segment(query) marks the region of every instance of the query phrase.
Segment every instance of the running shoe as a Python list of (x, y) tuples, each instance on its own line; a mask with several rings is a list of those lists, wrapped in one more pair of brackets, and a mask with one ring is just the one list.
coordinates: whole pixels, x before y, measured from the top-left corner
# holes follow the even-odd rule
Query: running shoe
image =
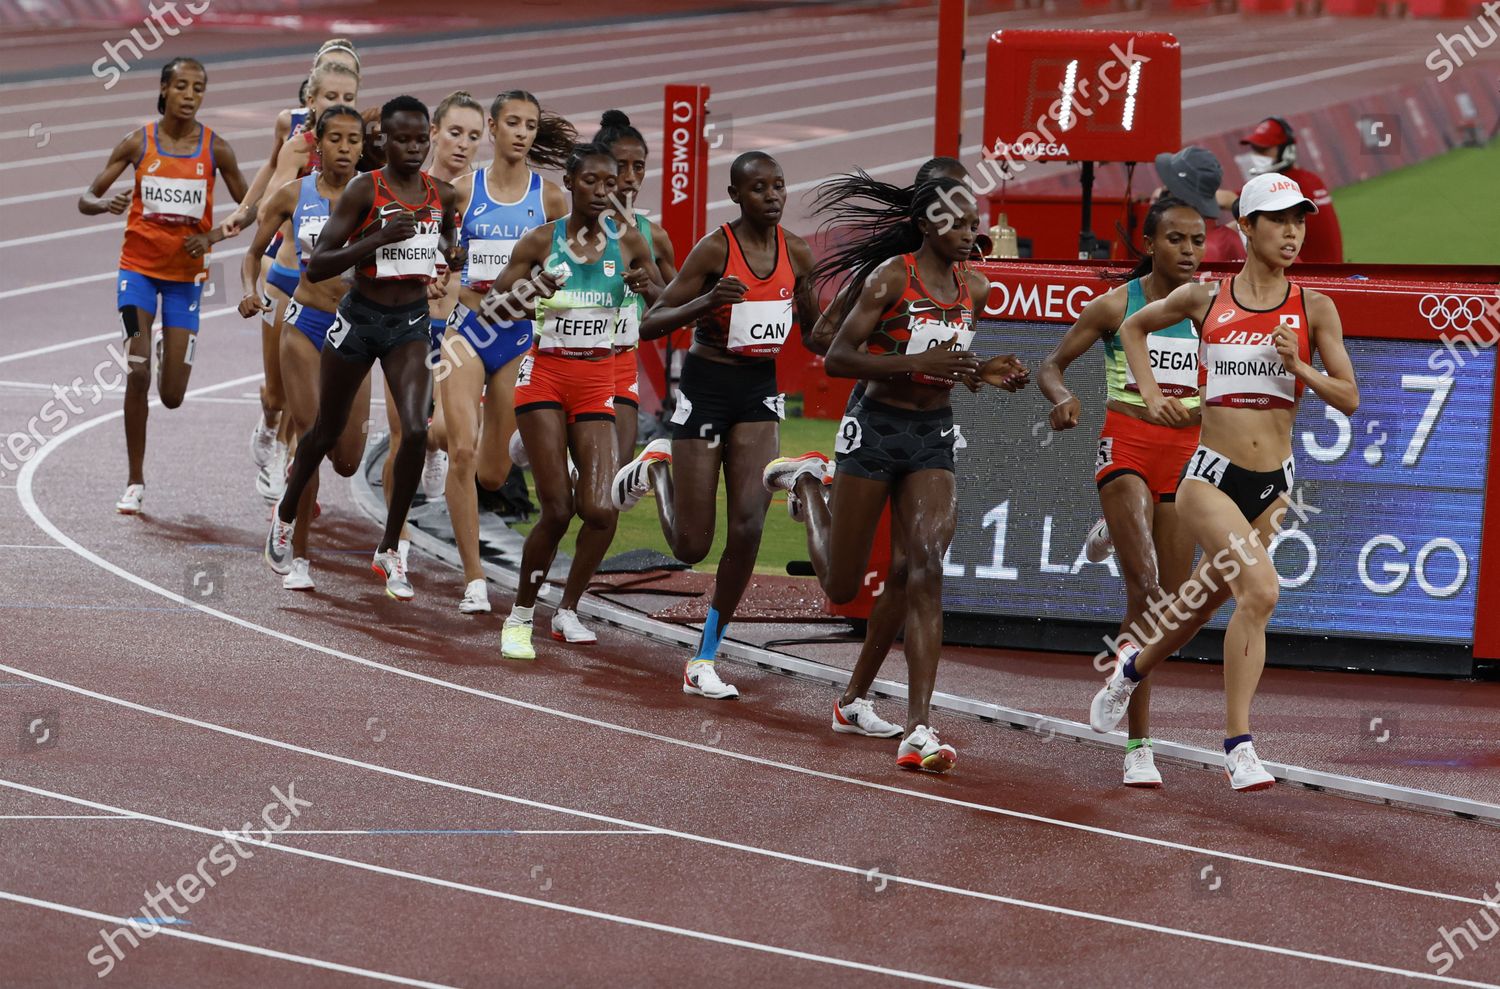
[(280, 500), (286, 489), (286, 477), (289, 467), (289, 452), (286, 444), (276, 442), (266, 465), (261, 468), (257, 475), (256, 486), (258, 493), (269, 503), (274, 504)]
[(409, 556), (411, 541), (407, 538), (400, 538), (398, 542), (397, 552), (399, 556), (403, 568), (409, 567)]
[[(787, 503), (789, 516), (795, 523), (802, 524), (806, 523), (801, 496), (794, 490), (788, 490), (787, 495)], [(824, 466), (823, 479), (825, 490), (831, 487), (833, 480), (833, 463), (825, 462)]]
[(290, 572), (292, 565), (292, 537), (295, 521), (289, 523), (280, 521), (278, 507), (273, 507), (270, 524), (270, 528), (264, 550), (264, 557), (275, 573), (285, 575)]
[(471, 614), (490, 613), (491, 607), (487, 591), (487, 583), (485, 579), (479, 578), (468, 583), (457, 610), (464, 614)]
[(1225, 771), (1233, 789), (1240, 792), (1258, 791), (1272, 787), (1275, 783), (1275, 779), (1265, 768), (1254, 749), (1253, 742), (1247, 741), (1238, 745), (1225, 756)]
[(520, 433), (517, 428), (512, 433), (508, 442), (508, 450), (512, 464), (524, 470), (530, 468), (530, 462)]
[(294, 558), (290, 570), (283, 579), (283, 589), (298, 591), (314, 591), (315, 585), (310, 573), (310, 562), (305, 558)]
[(267, 426), (263, 416), (252, 431), (250, 442), (250, 451), (252, 460), (258, 468), (266, 466), (270, 459), (276, 442), (276, 430)]
[(143, 504), (144, 490), (144, 484), (128, 484), (115, 506), (117, 513), (128, 515), (135, 515), (141, 513)]
[(797, 481), (802, 475), (816, 473), (820, 478), (826, 473), (828, 458), (819, 452), (811, 452), (795, 458), (781, 457), (774, 459), (768, 463), (763, 472), (763, 483), (767, 491), (774, 493), (793, 490)]
[(1146, 742), (1126, 754), (1124, 764), (1123, 784), (1128, 787), (1147, 788), (1158, 788), (1162, 786), (1162, 778), (1154, 764), (1154, 758), (1150, 744)]
[(440, 449), (435, 449), (427, 452), (421, 479), (422, 490), (428, 501), (435, 501), (443, 497), (449, 461), (448, 454)]
[(659, 438), (648, 443), (639, 455), (616, 473), (611, 487), (612, 499), (615, 508), (620, 511), (630, 510), (643, 497), (652, 490), (650, 466), (654, 461), (672, 462), (671, 441), (665, 438)]
[(597, 642), (597, 636), (582, 624), (574, 610), (557, 610), (552, 620), (552, 635), (554, 639), (572, 644), (592, 644)]
[(408, 578), (405, 561), (397, 551), (376, 552), (372, 560), (371, 569), (384, 578), (386, 591), (389, 596), (400, 601), (408, 601), (414, 597), (414, 590)]
[(737, 688), (722, 681), (718, 675), (713, 661), (694, 659), (686, 663), (683, 685), (683, 690), (686, 694), (714, 699), (737, 699), (739, 695)]
[(946, 773), (956, 764), (956, 750), (952, 745), (941, 743), (936, 730), (924, 725), (919, 725), (899, 744), (897, 762), (899, 768), (937, 773)]
[(1130, 698), (1140, 681), (1133, 681), (1124, 676), (1123, 667), (1128, 658), (1139, 655), (1139, 649), (1130, 643), (1126, 643), (1118, 653), (1115, 667), (1104, 687), (1100, 689), (1091, 702), (1090, 723), (1093, 730), (1100, 733), (1113, 731), (1127, 711)]
[(1113, 545), (1106, 521), (1100, 518), (1094, 525), (1088, 534), (1084, 549), (1086, 559), (1092, 563), (1102, 563), (1113, 551)]
[(502, 658), (514, 660), (534, 660), (536, 656), (532, 643), (532, 625), (529, 621), (524, 623), (507, 618), (502, 630)]
[(846, 705), (841, 705), (835, 699), (832, 730), (838, 733), (858, 734), (870, 737), (888, 738), (901, 735), (904, 729), (900, 726), (885, 721), (875, 714), (872, 701), (867, 698), (859, 698)]

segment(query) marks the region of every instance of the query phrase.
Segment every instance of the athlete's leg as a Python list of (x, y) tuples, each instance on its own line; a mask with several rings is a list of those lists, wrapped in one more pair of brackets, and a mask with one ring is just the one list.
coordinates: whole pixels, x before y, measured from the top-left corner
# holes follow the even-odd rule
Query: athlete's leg
[(918, 725), (931, 725), (930, 706), (942, 644), (942, 596), (943, 558), (954, 534), (956, 483), (954, 472), (930, 468), (900, 478), (892, 493), (892, 529), (900, 531), (907, 551), (907, 632), (904, 650), (908, 666), (908, 731)]
[(377, 552), (397, 550), (410, 505), (419, 483), (425, 457), (432, 374), (427, 365), (429, 341), (424, 337), (393, 349), (381, 358), (381, 366), (395, 400), (403, 440), (394, 457), (395, 463), (392, 476), (385, 533)]
[(301, 438), (287, 476), (286, 490), (279, 503), (278, 515), (282, 522), (290, 523), (305, 488), (348, 425), (355, 399), (371, 369), (373, 360), (351, 360), (339, 355), (332, 346), (325, 346), (320, 356), (318, 394), (318, 410), (313, 426)]
[(455, 334), (446, 339), (444, 347), (447, 371), (439, 387), (440, 405), (443, 409), (447, 432), (449, 468), (445, 484), (445, 498), (462, 562), (465, 583), (484, 578), (479, 551), (479, 524), (477, 495), (475, 486), (480, 436), (480, 399), (486, 384), (482, 361), (465, 340)]
[(340, 476), (351, 477), (358, 471), (363, 459), (370, 426), (369, 418), (372, 384), (372, 376), (368, 374), (362, 380), (351, 407), (349, 417), (329, 456), (334, 469)]
[(766, 465), (779, 454), (779, 423), (774, 421), (741, 422), (730, 429), (724, 459), (724, 472), (727, 497), (726, 543), (717, 568), (712, 604), (723, 626), (731, 620), (753, 573), (771, 497), (762, 480)]
[(573, 459), (579, 473), (575, 486), (574, 511), (582, 522), (575, 546), (575, 555), (570, 571), (561, 610), (575, 610), (578, 599), (591, 580), (615, 532), (618, 515), (610, 496), (610, 486), (618, 467), (614, 423), (606, 420), (588, 420), (572, 423), (568, 430)]
[(524, 351), (490, 376), (485, 384), (485, 396), (482, 426), (479, 433), (478, 457), (476, 467), (478, 482), (488, 490), (498, 490), (505, 482), (511, 470), (509, 441), (516, 428), (514, 395), (519, 366), (525, 355)]
[(891, 556), (883, 587), (876, 596), (866, 626), (866, 632), (861, 650), (840, 703), (845, 705), (867, 694), (906, 622), (908, 566), (900, 529), (892, 524), (890, 533)]
[[(1108, 481), (1099, 491), (1100, 504), (1120, 568), (1126, 596), (1126, 609), (1119, 628), (1120, 638), (1132, 638), (1131, 628), (1139, 627), (1150, 601), (1160, 600), (1163, 594), (1155, 543), (1153, 539), (1154, 499), (1145, 478), (1133, 473), (1122, 473)], [(1130, 739), (1149, 738), (1149, 684), (1144, 682), (1133, 693), (1128, 710)], [(1180, 585), (1168, 583), (1168, 587), (1174, 590)]]
[[(272, 307), (270, 323), (262, 320), (262, 354), (264, 378), (260, 391), (263, 419), (267, 426), (278, 427), (281, 413), (286, 408), (286, 397), (284, 377), (279, 361), (280, 355), (280, 341), (284, 325), (284, 317), (290, 299), (281, 289), (265, 282), (263, 290)], [(263, 265), (263, 273), (271, 267), (268, 259)]]
[[(579, 532), (575, 547), (575, 553), (560, 606), (560, 610), (576, 610), (577, 604), (613, 541), (617, 530), (618, 512), (613, 512), (607, 526), (599, 529), (585, 527)], [(637, 408), (617, 400), (615, 406), (615, 433), (617, 448), (617, 462), (622, 465), (633, 459), (637, 426)]]
[(870, 555), (879, 521), (891, 489), (890, 481), (861, 477), (845, 472), (836, 472), (829, 493), (825, 496), (823, 479), (809, 472), (797, 478), (795, 491), (802, 500), (806, 523), (809, 556), (824, 592), (835, 603), (846, 603), (854, 598), (866, 580)]
[[(310, 430), (317, 415), (320, 356), (312, 341), (296, 327), (288, 325), (283, 328), (277, 364), (283, 370), (283, 384), (286, 403), (283, 418), (297, 437)], [(292, 541), (294, 558), (307, 558), (307, 537), (315, 504), (318, 474), (315, 470), (298, 503)]]
[(715, 531), (719, 473), (723, 460), (724, 444), (717, 439), (673, 439), (671, 462), (657, 461), (649, 465), (660, 522), (664, 536), (677, 559), (691, 565), (703, 560), (711, 549)]
[(156, 313), (134, 306), (128, 306), (118, 311), (129, 335), (126, 344), (128, 366), (124, 404), (124, 420), (128, 466), (128, 485), (144, 484), (143, 467), (145, 455), (152, 354), (152, 324)]
[(559, 408), (533, 408), (518, 415), (518, 425), (531, 462), (531, 469), (539, 511), (536, 524), (528, 534), (523, 545), (521, 571), (514, 605), (529, 610), (535, 606), (537, 595), (574, 513), (573, 487), (567, 464), (568, 429), (565, 412)]

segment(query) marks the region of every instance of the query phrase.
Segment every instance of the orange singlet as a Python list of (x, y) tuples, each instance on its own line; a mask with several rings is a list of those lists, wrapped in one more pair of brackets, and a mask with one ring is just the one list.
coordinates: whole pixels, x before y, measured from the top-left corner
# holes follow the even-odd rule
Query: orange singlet
[(164, 153), (157, 142), (157, 123), (143, 126), (143, 151), (135, 166), (135, 191), (126, 224), (119, 268), (162, 280), (193, 282), (205, 270), (206, 257), (193, 258), (183, 248), (189, 235), (208, 232), (212, 226), (214, 163), (212, 155), (213, 131), (202, 124), (196, 152), (181, 156)]

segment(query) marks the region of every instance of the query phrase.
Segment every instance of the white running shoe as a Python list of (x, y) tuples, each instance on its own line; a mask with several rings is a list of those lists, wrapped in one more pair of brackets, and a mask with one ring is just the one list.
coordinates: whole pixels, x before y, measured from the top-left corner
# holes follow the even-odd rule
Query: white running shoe
[(834, 732), (884, 738), (900, 736), (904, 729), (900, 726), (885, 721), (875, 714), (872, 701), (867, 698), (858, 698), (847, 705), (841, 705), (835, 698), (832, 726)]
[(435, 449), (427, 452), (421, 479), (422, 490), (428, 501), (435, 501), (443, 497), (449, 462), (448, 454), (440, 449)]
[(574, 610), (556, 610), (552, 620), (552, 638), (572, 644), (592, 644), (597, 642), (597, 636), (582, 624)]
[(414, 596), (414, 590), (407, 576), (405, 561), (397, 551), (376, 552), (372, 560), (371, 569), (384, 578), (386, 591), (389, 596), (400, 601), (410, 601)]
[(1162, 786), (1162, 778), (1154, 764), (1154, 758), (1150, 744), (1148, 742), (1127, 753), (1124, 760), (1123, 784), (1128, 787), (1147, 788), (1158, 788)]
[(530, 468), (530, 462), (519, 429), (514, 429), (508, 442), (508, 451), (512, 464), (524, 470)]
[(283, 579), (283, 589), (298, 591), (312, 591), (316, 588), (310, 573), (310, 562), (305, 558), (294, 558), (290, 570)]
[(278, 506), (273, 506), (269, 531), (264, 550), (264, 557), (274, 572), (283, 575), (288, 574), (292, 566), (292, 551), (291, 544), (295, 521), (288, 523), (280, 521)]
[(643, 497), (652, 490), (650, 466), (654, 461), (663, 461), (670, 464), (672, 459), (670, 439), (660, 438), (649, 442), (640, 454), (616, 473), (611, 488), (611, 494), (614, 507), (620, 511), (630, 510)]
[(463, 596), (457, 609), (464, 614), (471, 614), (490, 613), (491, 607), (487, 591), (487, 582), (484, 577), (468, 582)]
[(815, 474), (820, 478), (825, 475), (827, 467), (827, 457), (818, 452), (810, 452), (801, 456), (793, 458), (779, 457), (769, 462), (763, 472), (763, 483), (767, 491), (774, 493), (794, 491), (796, 481), (804, 474)]
[(267, 426), (263, 416), (253, 429), (250, 441), (250, 451), (252, 460), (257, 467), (264, 467), (270, 460), (276, 440), (276, 430)]
[(144, 484), (128, 484), (119, 500), (115, 503), (115, 509), (119, 514), (134, 515), (141, 513), (143, 504), (144, 490)]
[(1225, 756), (1225, 771), (1233, 789), (1240, 792), (1258, 791), (1272, 787), (1275, 783), (1275, 779), (1264, 767), (1255, 750), (1252, 742), (1246, 741), (1238, 745)]
[(397, 551), (403, 568), (409, 568), (410, 539), (404, 538), (398, 540), (398, 546)]
[(268, 502), (272, 504), (279, 502), (286, 489), (286, 477), (289, 466), (289, 452), (286, 444), (276, 442), (266, 464), (258, 473), (256, 483), (257, 492)]
[(684, 693), (696, 696), (702, 696), (714, 699), (737, 699), (739, 695), (737, 688), (722, 681), (716, 671), (714, 661), (694, 659), (686, 663), (683, 685)]
[(1086, 559), (1092, 563), (1102, 563), (1113, 551), (1113, 545), (1106, 521), (1100, 518), (1094, 525), (1088, 534), (1084, 549)]
[(1091, 702), (1090, 723), (1094, 732), (1107, 733), (1114, 730), (1127, 711), (1130, 698), (1140, 681), (1132, 681), (1124, 675), (1123, 666), (1129, 657), (1139, 655), (1139, 649), (1129, 642), (1118, 653), (1115, 667), (1104, 687), (1100, 689)]
[(956, 764), (956, 750), (952, 745), (941, 743), (936, 730), (919, 724), (899, 745), (897, 763), (900, 768), (938, 773), (946, 773)]

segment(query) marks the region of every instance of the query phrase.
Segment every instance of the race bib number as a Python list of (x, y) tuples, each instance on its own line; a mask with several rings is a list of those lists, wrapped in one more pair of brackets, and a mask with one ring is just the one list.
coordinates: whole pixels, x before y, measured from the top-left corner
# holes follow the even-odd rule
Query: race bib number
[(637, 346), (640, 340), (640, 308), (637, 296), (627, 295), (625, 306), (621, 308), (614, 335), (613, 346), (617, 349), (628, 349)]
[(288, 325), (296, 326), (298, 318), (303, 309), (302, 305), (294, 299), (288, 302), (283, 319), (284, 323)]
[[(1198, 377), (1199, 371), (1198, 342), (1195, 338), (1183, 337), (1170, 337), (1152, 333), (1147, 339), (1152, 373), (1162, 393), (1170, 397), (1183, 397), (1197, 394), (1199, 390)], [(1140, 393), (1139, 384), (1126, 361), (1126, 389), (1131, 392)]]
[(408, 239), (378, 248), (375, 257), (376, 279), (422, 279), (430, 281), (436, 278), (440, 235), (440, 221), (428, 219), (415, 222), (417, 232)]
[(542, 350), (569, 356), (593, 356), (610, 352), (613, 348), (615, 328), (620, 316), (619, 309), (596, 307), (548, 310), (542, 321), (537, 324), (538, 347)]
[(352, 325), (341, 311), (336, 311), (334, 321), (328, 330), (325, 337), (325, 343), (332, 345), (335, 349), (339, 349), (351, 330)]
[(839, 425), (835, 443), (835, 453), (842, 456), (850, 455), (860, 448), (862, 441), (862, 425), (855, 416), (844, 416)]
[(1226, 458), (1204, 447), (1200, 446), (1189, 460), (1187, 475), (1204, 481), (1217, 487), (1221, 484), (1228, 462)]
[(143, 218), (153, 222), (165, 224), (187, 224), (202, 220), (205, 214), (208, 191), (208, 181), (201, 178), (190, 179), (168, 178), (145, 174), (141, 179), (140, 188)]
[(1113, 444), (1113, 437), (1101, 437), (1098, 441), (1098, 447), (1096, 455), (1095, 468), (1096, 474), (1110, 466), (1113, 462), (1112, 448)]
[[(920, 354), (957, 338), (956, 350), (968, 350), (972, 344), (974, 333), (971, 322), (955, 323), (913, 317), (909, 323), (909, 338), (904, 352), (910, 356)], [(913, 381), (925, 384), (953, 387), (955, 381), (921, 374), (913, 374)]]
[(328, 221), (328, 216), (323, 214), (309, 215), (297, 223), (297, 246), (301, 257), (304, 261), (310, 257), (322, 232)]
[(769, 356), (777, 354), (789, 335), (793, 321), (793, 304), (791, 299), (763, 301), (744, 301), (731, 306), (727, 347), (733, 353), (751, 356)]
[(508, 264), (512, 253), (519, 240), (513, 239), (470, 239), (468, 243), (468, 256), (466, 273), (468, 285), (478, 291), (486, 291), (500, 275)]

